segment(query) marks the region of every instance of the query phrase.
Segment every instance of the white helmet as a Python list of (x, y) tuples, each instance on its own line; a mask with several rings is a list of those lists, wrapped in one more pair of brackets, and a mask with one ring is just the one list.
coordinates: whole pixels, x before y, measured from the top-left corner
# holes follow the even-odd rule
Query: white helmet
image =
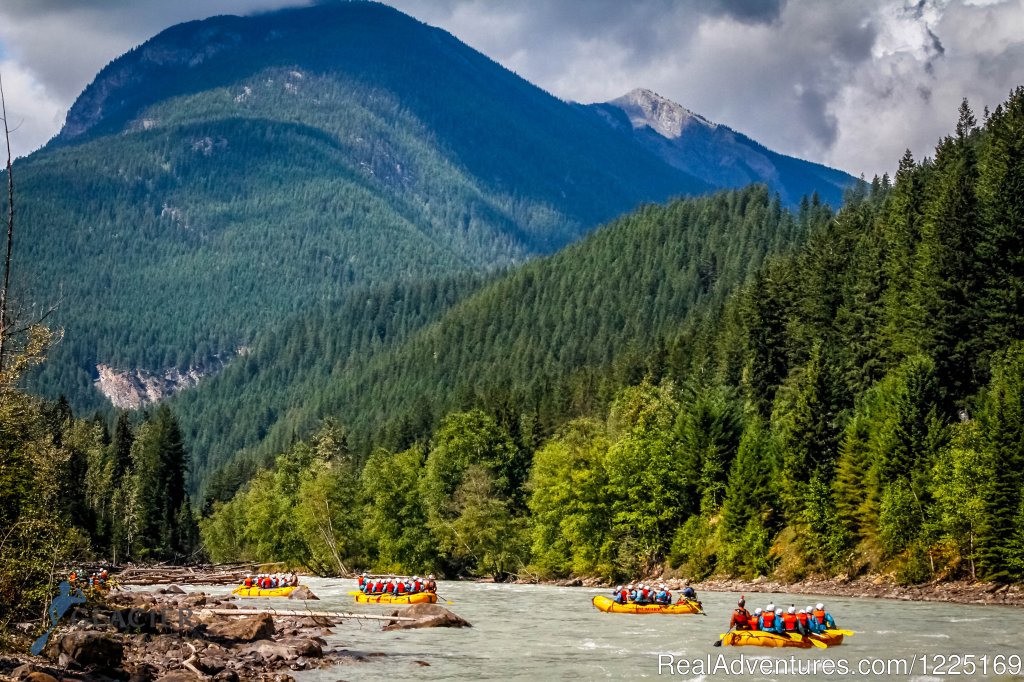
[(415, 581), (419, 580), (419, 577), (417, 576), (413, 576), (412, 580)]
[(823, 603), (817, 603), (815, 608), (818, 610), (824, 610), (824, 606)]
[(806, 614), (806, 611), (804, 609), (800, 609), (798, 612), (798, 614)]
[(809, 605), (809, 606), (806, 607), (805, 612), (809, 614), (813, 612), (813, 607)]
[(617, 592), (622, 590), (624, 586), (620, 585), (615, 588), (615, 591), (617, 591)]
[(783, 613), (782, 609), (780, 608), (778, 609), (776, 609), (775, 613), (777, 616), (781, 616)]
[(775, 610), (775, 606), (774, 603), (769, 603), (766, 608), (766, 611), (773, 611)]
[(762, 613), (762, 609), (760, 608), (756, 608), (754, 612), (755, 617), (756, 616), (761, 614)]
[(794, 614), (797, 612), (796, 611), (795, 607), (791, 605), (788, 609), (787, 612), (789, 614)]

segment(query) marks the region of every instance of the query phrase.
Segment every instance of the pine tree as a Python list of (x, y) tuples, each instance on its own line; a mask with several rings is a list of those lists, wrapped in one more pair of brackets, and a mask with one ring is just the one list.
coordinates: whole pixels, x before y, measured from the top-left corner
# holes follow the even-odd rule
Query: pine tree
[(996, 359), (993, 368), (993, 377), (983, 397), (979, 416), (985, 445), (994, 464), (994, 477), (988, 499), (987, 520), (979, 536), (980, 554), (980, 566), (985, 577), (992, 580), (1007, 581), (1014, 577), (1013, 566), (1015, 555), (1014, 541), (1016, 532), (1015, 519), (1022, 502), (1022, 487), (1024, 483), (1024, 343), (1018, 343)]

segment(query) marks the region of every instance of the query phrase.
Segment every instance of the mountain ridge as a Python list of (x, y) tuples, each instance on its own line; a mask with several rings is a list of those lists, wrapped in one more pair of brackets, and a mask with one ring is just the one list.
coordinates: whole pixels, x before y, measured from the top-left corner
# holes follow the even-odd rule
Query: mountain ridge
[(596, 227), (647, 203), (709, 192), (714, 185), (673, 164), (625, 130), (617, 130), (593, 107), (565, 103), (444, 32), (377, 3), (354, 2), (283, 10), (252, 17), (220, 16), (173, 26), (109, 63), (73, 104), (61, 133), (43, 149), (18, 162), (22, 220), (26, 227), (20, 290), (39, 300), (62, 294), (66, 301), (56, 321), (67, 328), (66, 340), (32, 381), (35, 390), (46, 395), (66, 394), (76, 409), (93, 409), (104, 404), (94, 387), (100, 365), (159, 373), (205, 365), (217, 356), (254, 343), (270, 327), (315, 305), (340, 305), (362, 287), (513, 267), (537, 255), (553, 253)]

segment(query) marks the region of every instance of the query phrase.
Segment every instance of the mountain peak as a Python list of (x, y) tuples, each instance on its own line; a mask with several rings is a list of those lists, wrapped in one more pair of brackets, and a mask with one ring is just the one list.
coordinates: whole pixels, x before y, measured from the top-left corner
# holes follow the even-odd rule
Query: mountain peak
[(668, 99), (648, 89), (636, 88), (628, 93), (609, 102), (626, 113), (635, 129), (647, 126), (669, 139), (676, 139), (681, 137), (683, 130), (691, 125), (696, 124), (712, 129), (718, 126), (703, 117)]

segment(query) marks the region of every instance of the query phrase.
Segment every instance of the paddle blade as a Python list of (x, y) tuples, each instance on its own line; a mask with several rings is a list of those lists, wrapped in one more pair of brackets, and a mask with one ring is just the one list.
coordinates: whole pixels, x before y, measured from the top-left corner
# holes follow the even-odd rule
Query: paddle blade
[(713, 647), (721, 647), (722, 645), (722, 640), (720, 639), (718, 640), (717, 640), (713, 643)]
[(812, 637), (807, 637), (808, 641), (810, 641), (812, 645), (818, 648), (828, 648), (828, 645), (824, 642), (816, 638)]
[(855, 631), (844, 629), (828, 629), (825, 633), (832, 635), (836, 635), (851, 636), (857, 633), (853, 632)]

